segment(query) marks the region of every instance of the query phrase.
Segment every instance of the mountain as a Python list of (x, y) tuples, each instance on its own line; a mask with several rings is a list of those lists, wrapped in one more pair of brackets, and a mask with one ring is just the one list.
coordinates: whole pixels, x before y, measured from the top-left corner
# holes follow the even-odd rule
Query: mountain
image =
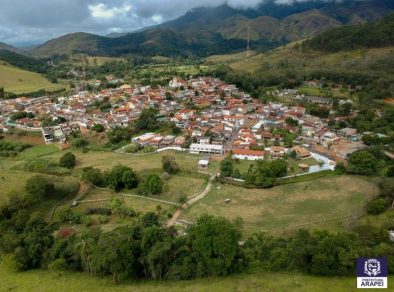
[(19, 49), (7, 44), (3, 43), (0, 42), (0, 50), (2, 51), (6, 51), (16, 53), (20, 55), (28, 56), (29, 54), (25, 51)]
[(75, 53), (84, 53), (94, 55), (99, 53), (101, 45), (109, 38), (87, 33), (80, 32), (66, 35), (49, 41), (42, 45), (37, 47), (32, 50), (33, 54), (40, 56), (64, 55), (69, 55)]
[(75, 53), (85, 53), (91, 55), (101, 55), (118, 56), (130, 54), (141, 54), (151, 56), (157, 55), (170, 56), (203, 56), (241, 51), (246, 48), (246, 39), (250, 38), (250, 45), (252, 49), (263, 51), (283, 44), (287, 42), (313, 36), (332, 28), (350, 24), (358, 24), (378, 20), (394, 9), (394, 2), (390, 0), (367, 0), (363, 1), (355, 0), (339, 2), (333, 0), (325, 1), (315, 0), (296, 2), (292, 5), (276, 4), (274, 0), (264, 2), (255, 9), (235, 9), (225, 4), (214, 8), (197, 8), (176, 19), (157, 26), (124, 35), (106, 37), (83, 33), (70, 34), (50, 41), (31, 51), (38, 56), (69, 55)]

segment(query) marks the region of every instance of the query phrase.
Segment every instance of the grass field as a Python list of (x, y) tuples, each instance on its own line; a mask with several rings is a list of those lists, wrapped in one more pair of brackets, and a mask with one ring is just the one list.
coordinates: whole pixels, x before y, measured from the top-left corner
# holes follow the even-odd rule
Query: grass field
[(6, 202), (8, 198), (7, 194), (12, 191), (18, 191), (23, 190), (25, 183), (28, 179), (34, 175), (34, 173), (28, 173), (16, 171), (14, 171), (6, 170), (8, 171), (0, 170), (0, 205)]
[[(141, 198), (122, 196), (110, 190), (104, 190), (92, 189), (82, 200), (100, 200), (96, 202), (82, 203), (75, 208), (75, 210), (82, 212), (91, 207), (104, 207), (107, 205), (107, 201), (99, 201), (116, 197), (121, 197), (127, 206), (132, 208), (137, 211), (142, 212), (156, 211), (156, 206), (161, 205), (163, 212), (174, 209), (176, 207), (169, 204), (148, 200)], [(206, 180), (202, 178), (187, 177), (179, 176), (173, 176), (167, 181), (165, 181), (162, 194), (149, 196), (150, 198), (162, 200), (171, 202), (178, 203), (180, 198), (185, 197), (191, 197), (201, 191), (206, 186)], [(124, 190), (120, 193), (125, 194), (138, 195), (137, 189), (131, 190)], [(68, 201), (64, 205), (70, 205)]]
[[(192, 173), (196, 173), (198, 161), (202, 156), (173, 151), (166, 151), (164, 152), (137, 156), (133, 155), (121, 154), (110, 152), (103, 152), (91, 151), (87, 153), (83, 153), (79, 151), (73, 151), (77, 158), (77, 163), (76, 168), (91, 167), (99, 168), (104, 170), (109, 169), (118, 164), (120, 164), (131, 167), (136, 171), (143, 171), (162, 170), (162, 155), (170, 155), (175, 157), (176, 161), (181, 168), (181, 172)], [(219, 166), (219, 162), (215, 161), (212, 161), (209, 170), (212, 172), (218, 170)], [(65, 153), (63, 152), (59, 152), (47, 157), (57, 160)]]
[[(115, 285), (109, 278), (105, 279), (100, 279), (80, 273), (52, 272), (40, 270), (18, 273), (8, 271), (0, 267), (1, 291), (40, 291), (44, 292), (49, 291), (67, 292), (102, 291), (170, 291), (174, 292), (179, 291), (213, 291), (217, 292), (238, 291), (254, 291), (285, 292), (289, 291), (314, 292), (324, 292), (328, 291), (345, 292), (356, 291), (356, 277), (340, 278), (333, 278), (309, 276), (297, 273), (273, 273), (259, 272), (237, 275), (231, 277), (202, 279), (190, 281), (168, 281), (156, 282), (152, 281)], [(394, 276), (389, 277), (389, 286), (394, 280)], [(378, 291), (373, 288), (368, 291)]]
[[(126, 206), (131, 208), (136, 211), (143, 213), (152, 211), (156, 212), (157, 205), (161, 205), (163, 212), (168, 210), (172, 210), (175, 206), (169, 205), (162, 203), (157, 202), (143, 199), (144, 198), (126, 197), (122, 196), (109, 190), (102, 190), (92, 189), (88, 194), (83, 200), (99, 200), (115, 198), (117, 197), (122, 198)], [(87, 208), (92, 208), (107, 207), (109, 200), (107, 201), (101, 201), (85, 203), (81, 203), (76, 207), (72, 209), (77, 212), (85, 213)], [(68, 201), (62, 205), (67, 207), (70, 205)]]
[(5, 91), (14, 93), (16, 94), (33, 92), (41, 90), (54, 91), (62, 88), (61, 85), (52, 83), (42, 76), (40, 74), (23, 70), (0, 62), (0, 87), (4, 87)]
[(42, 145), (36, 145), (32, 147), (28, 148), (22, 152), (19, 156), (24, 159), (28, 159), (49, 155), (60, 151), (58, 146), (56, 144), (52, 144), (44, 145), (46, 144)]
[[(347, 176), (330, 176), (311, 181), (294, 184), (282, 185), (269, 189), (247, 189), (230, 185), (225, 185), (216, 184), (208, 196), (185, 211), (182, 217), (194, 221), (202, 213), (222, 216), (232, 219), (242, 217), (244, 224), (244, 234), (250, 234), (258, 231), (285, 232), (300, 228), (301, 225), (308, 224), (315, 222), (315, 225), (307, 225), (303, 228), (323, 227), (334, 230), (342, 229), (344, 220), (337, 220), (327, 223), (322, 223), (322, 221), (350, 215), (355, 215), (362, 210), (366, 201), (378, 194), (378, 189), (375, 184), (359, 177)], [(231, 203), (225, 203), (225, 199), (231, 199)]]
[[(168, 181), (164, 181), (163, 193), (158, 195), (153, 195), (150, 197), (154, 198), (168, 201), (178, 203), (180, 198), (185, 197), (189, 198), (195, 195), (205, 188), (207, 180), (202, 178), (198, 178), (187, 176), (172, 176)], [(128, 190), (123, 193), (128, 193), (138, 195), (137, 190)]]

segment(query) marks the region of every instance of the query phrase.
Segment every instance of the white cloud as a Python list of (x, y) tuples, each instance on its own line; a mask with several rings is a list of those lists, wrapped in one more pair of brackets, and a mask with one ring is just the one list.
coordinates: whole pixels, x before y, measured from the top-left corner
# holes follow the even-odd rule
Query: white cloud
[(120, 7), (116, 7), (116, 6), (111, 8), (107, 7), (107, 5), (103, 3), (98, 3), (100, 4), (93, 5), (89, 5), (88, 7), (91, 14), (94, 18), (105, 19), (110, 19), (121, 16), (125, 16), (131, 11), (132, 7), (130, 4), (124, 4), (124, 5)]
[(157, 23), (162, 23), (163, 21), (163, 17), (161, 15), (157, 14), (156, 14), (152, 16), (152, 20), (156, 22)]

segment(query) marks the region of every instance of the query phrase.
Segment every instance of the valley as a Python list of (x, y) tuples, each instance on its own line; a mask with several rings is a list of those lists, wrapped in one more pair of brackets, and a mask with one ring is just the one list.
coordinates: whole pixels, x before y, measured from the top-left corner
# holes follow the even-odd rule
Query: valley
[[(25, 291), (130, 291), (230, 291), (356, 291), (356, 270), (374, 269), (378, 262), (391, 286), (394, 257), (394, 82), (394, 4), (391, 0), (301, 1), (233, 1), (198, 5), (174, 0), (129, 2), (103, 1), (97, 4), (58, 0), (55, 6), (44, 1), (33, 6), (5, 5), (0, 13), (0, 248), (0, 290)], [(375, 269), (364, 275), (378, 275)]]

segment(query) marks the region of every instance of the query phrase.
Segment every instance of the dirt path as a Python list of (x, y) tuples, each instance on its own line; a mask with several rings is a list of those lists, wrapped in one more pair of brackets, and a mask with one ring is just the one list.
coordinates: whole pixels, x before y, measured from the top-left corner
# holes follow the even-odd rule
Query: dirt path
[[(82, 182), (80, 184), (80, 188), (77, 194), (75, 195), (78, 197), (74, 200), (77, 200), (88, 191), (89, 191), (90, 187), (91, 186), (87, 184)], [(55, 211), (57, 207), (58, 207), (63, 203), (69, 199), (70, 199), (70, 196), (67, 196), (53, 206), (49, 215), (48, 220), (49, 221), (51, 221)]]
[(212, 188), (213, 182), (217, 175), (215, 172), (209, 179), (208, 183), (204, 189), (204, 190), (199, 193), (191, 198), (176, 210), (171, 218), (167, 221), (166, 226), (167, 227), (173, 226), (182, 214), (182, 211), (188, 208), (197, 202), (202, 199), (209, 193)]

